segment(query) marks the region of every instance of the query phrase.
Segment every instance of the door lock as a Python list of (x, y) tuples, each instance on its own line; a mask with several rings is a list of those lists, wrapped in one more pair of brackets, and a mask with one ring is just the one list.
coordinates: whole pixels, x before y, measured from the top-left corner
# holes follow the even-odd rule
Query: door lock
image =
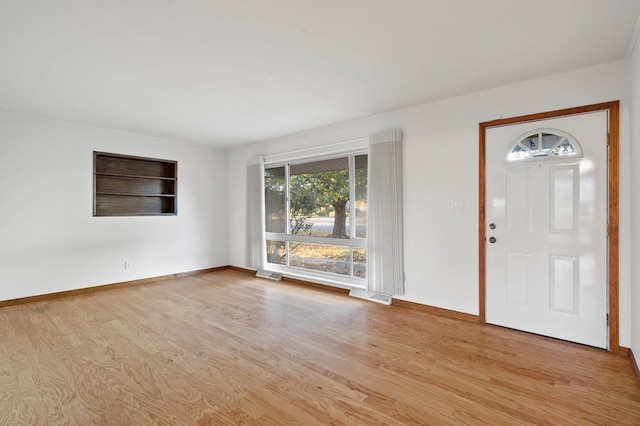
[(489, 228), (493, 230), (494, 229), (496, 229), (496, 225), (495, 223), (491, 223), (490, 225), (489, 223)]
[(489, 242), (493, 244), (494, 243), (497, 241), (495, 237), (490, 237), (489, 240)]

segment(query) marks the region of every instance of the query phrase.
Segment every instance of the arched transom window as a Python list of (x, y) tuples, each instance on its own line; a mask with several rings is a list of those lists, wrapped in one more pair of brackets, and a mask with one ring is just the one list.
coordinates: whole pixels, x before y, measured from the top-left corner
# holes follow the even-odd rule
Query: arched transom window
[(509, 147), (505, 160), (507, 162), (514, 162), (538, 160), (546, 160), (561, 159), (569, 157), (574, 157), (578, 158), (582, 157), (582, 151), (577, 141), (570, 135), (559, 130), (553, 129), (540, 129), (526, 133), (516, 139)]

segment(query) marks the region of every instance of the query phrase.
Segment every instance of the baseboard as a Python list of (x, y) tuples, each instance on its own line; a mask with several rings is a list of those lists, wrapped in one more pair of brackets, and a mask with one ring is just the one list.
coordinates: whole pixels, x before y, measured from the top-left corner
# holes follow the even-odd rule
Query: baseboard
[(204, 269), (165, 275), (123, 282), (102, 285), (77, 289), (32, 296), (21, 298), (0, 301), (0, 308), (8, 306), (17, 305), (34, 302), (51, 300), (60, 298), (92, 293), (120, 288), (128, 287), (166, 280), (198, 275), (223, 270), (230, 269), (229, 265)]
[(407, 301), (393, 298), (393, 306), (406, 308), (420, 311), (439, 316), (468, 322), (479, 323), (479, 316), (451, 310), (435, 307), (414, 302)]
[(630, 348), (629, 351), (629, 358), (633, 368), (639, 385), (640, 385), (640, 370), (637, 362), (632, 350)]
[[(398, 299), (394, 298), (391, 306), (402, 307), (417, 310), (431, 314), (453, 319), (460, 320), (468, 322), (479, 323), (479, 316), (430, 306)], [(291, 278), (283, 276), (282, 281), (305, 286), (311, 286), (322, 290), (340, 292), (340, 293), (349, 294), (350, 290), (345, 288), (335, 287), (311, 282), (299, 279)], [(257, 271), (249, 269), (233, 266), (228, 266), (229, 269), (254, 275)]]
[(257, 271), (251, 269), (235, 266), (230, 265), (226, 267), (226, 269), (233, 270), (239, 272), (255, 275)]

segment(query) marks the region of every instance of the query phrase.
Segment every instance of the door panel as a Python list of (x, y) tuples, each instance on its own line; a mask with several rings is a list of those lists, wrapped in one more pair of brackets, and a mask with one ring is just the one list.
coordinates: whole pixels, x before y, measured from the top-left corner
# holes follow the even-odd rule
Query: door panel
[(532, 254), (528, 253), (506, 252), (507, 262), (507, 270), (506, 293), (507, 303), (513, 305), (523, 305), (525, 306), (529, 304), (530, 272), (529, 274)]
[(533, 213), (532, 208), (532, 200), (530, 183), (531, 181), (531, 174), (529, 169), (512, 169), (506, 171), (506, 176), (507, 194), (506, 198), (509, 202), (507, 205), (507, 226), (510, 231), (531, 231)]
[(550, 255), (550, 280), (549, 284), (550, 302), (550, 310), (559, 313), (563, 313), (575, 315), (579, 314), (580, 285), (579, 276), (579, 260), (575, 257)]
[[(607, 348), (607, 284), (607, 154), (606, 141), (608, 115), (606, 111), (590, 113), (490, 128), (486, 129), (486, 237), (486, 322), (603, 348)], [(570, 135), (581, 148), (583, 157), (544, 157), (510, 161), (507, 155), (514, 141), (538, 129)], [(546, 142), (542, 137), (530, 144), (536, 149), (535, 142), (543, 146)]]
[(550, 198), (549, 202), (550, 210), (550, 233), (577, 233), (577, 219), (580, 205), (579, 200), (579, 188), (580, 178), (578, 165), (572, 165), (568, 166), (550, 166), (549, 192)]

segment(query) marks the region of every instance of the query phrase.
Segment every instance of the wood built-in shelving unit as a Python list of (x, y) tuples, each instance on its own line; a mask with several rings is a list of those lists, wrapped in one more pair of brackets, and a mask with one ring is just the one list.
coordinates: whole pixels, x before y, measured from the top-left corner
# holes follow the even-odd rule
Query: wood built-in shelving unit
[(138, 216), (177, 215), (177, 162), (173, 161), (100, 152), (94, 152), (94, 216)]

